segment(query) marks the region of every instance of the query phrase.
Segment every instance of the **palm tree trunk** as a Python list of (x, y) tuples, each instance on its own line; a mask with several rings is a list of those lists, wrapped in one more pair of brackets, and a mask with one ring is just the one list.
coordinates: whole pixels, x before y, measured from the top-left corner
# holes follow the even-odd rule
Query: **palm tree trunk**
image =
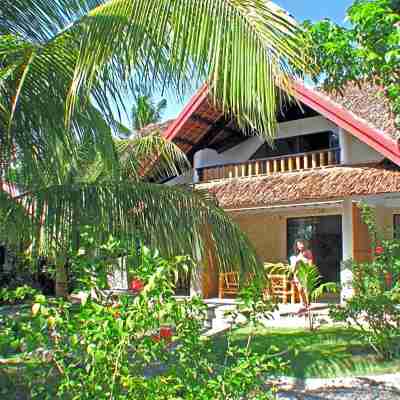
[(68, 293), (68, 279), (66, 265), (66, 258), (63, 256), (58, 256), (56, 259), (56, 280), (55, 291), (56, 297), (66, 297)]

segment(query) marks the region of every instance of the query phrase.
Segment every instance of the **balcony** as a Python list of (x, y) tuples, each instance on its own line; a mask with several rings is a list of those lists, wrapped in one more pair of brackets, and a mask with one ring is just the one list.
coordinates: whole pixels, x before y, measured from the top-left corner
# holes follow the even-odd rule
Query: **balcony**
[(340, 164), (340, 148), (331, 148), (333, 149), (315, 151), (311, 152), (294, 154), (283, 156), (263, 159), (251, 160), (244, 162), (210, 166), (203, 168), (197, 170), (200, 182), (206, 182), (218, 180), (269, 175), (276, 173), (294, 172)]

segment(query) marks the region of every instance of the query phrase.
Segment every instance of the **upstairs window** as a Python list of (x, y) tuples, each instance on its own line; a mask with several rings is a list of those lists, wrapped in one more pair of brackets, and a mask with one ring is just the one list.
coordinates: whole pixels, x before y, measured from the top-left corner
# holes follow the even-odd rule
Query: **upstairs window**
[(338, 135), (331, 131), (317, 133), (287, 138), (277, 139), (274, 141), (273, 148), (266, 143), (260, 147), (257, 151), (250, 159), (260, 159), (265, 158), (278, 157), (292, 154), (296, 154), (330, 149), (339, 147), (339, 142)]

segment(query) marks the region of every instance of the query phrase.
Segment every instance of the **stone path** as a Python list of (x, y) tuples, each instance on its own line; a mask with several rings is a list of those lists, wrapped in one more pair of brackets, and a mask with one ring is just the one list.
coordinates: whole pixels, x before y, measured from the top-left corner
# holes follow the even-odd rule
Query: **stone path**
[(353, 378), (323, 379), (309, 379), (305, 381), (295, 381), (291, 379), (282, 380), (278, 385), (279, 389), (278, 399), (283, 400), (400, 400), (400, 373), (376, 376)]

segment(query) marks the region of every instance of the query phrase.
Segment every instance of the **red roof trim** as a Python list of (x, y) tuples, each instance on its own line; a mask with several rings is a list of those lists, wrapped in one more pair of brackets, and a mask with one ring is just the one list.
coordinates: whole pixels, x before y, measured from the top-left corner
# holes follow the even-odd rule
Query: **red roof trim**
[[(305, 86), (299, 82), (295, 82), (293, 86), (294, 95), (297, 99), (321, 114), (365, 143), (398, 165), (400, 165), (400, 145), (396, 140), (389, 137), (382, 132), (370, 126), (365, 122), (356, 118), (353, 114), (321, 94), (314, 90)], [(175, 120), (164, 133), (165, 137), (170, 140), (176, 137), (185, 123), (189, 120), (191, 116), (207, 98), (209, 94), (208, 85), (204, 84), (194, 96)]]
[(197, 92), (192, 98), (188, 104), (187, 104), (179, 115), (174, 121), (167, 129), (164, 133), (164, 138), (171, 140), (177, 135), (184, 124), (189, 120), (191, 116), (208, 97), (209, 94), (208, 85), (204, 84)]
[(319, 93), (307, 87), (300, 83), (294, 83), (294, 95), (297, 99), (321, 114), (365, 143), (395, 163), (400, 165), (400, 147), (398, 142), (378, 130), (373, 128), (363, 121), (358, 119), (350, 112), (335, 103)]

